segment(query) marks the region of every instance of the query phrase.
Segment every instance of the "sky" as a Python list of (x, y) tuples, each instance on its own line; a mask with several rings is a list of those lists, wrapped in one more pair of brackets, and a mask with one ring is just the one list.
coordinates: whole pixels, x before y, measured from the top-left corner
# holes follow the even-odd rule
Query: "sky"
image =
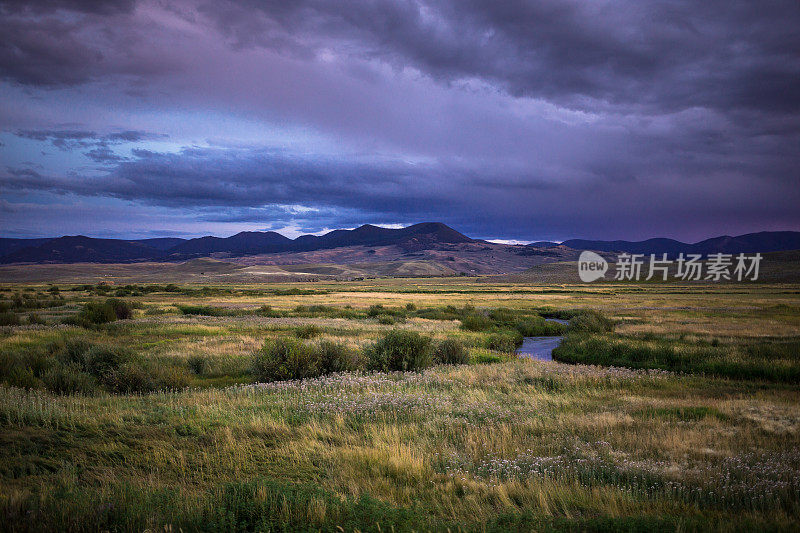
[(614, 1), (426, 0), (90, 0), (0, 0), (0, 237), (40, 237), (81, 234), (99, 237), (226, 236), (245, 230), (276, 230), (290, 237), (369, 223), (394, 227), (425, 221), (443, 222), (472, 237), (523, 242), (575, 238), (626, 239), (669, 237), (688, 241), (767, 230), (800, 230), (800, 3), (795, 0)]

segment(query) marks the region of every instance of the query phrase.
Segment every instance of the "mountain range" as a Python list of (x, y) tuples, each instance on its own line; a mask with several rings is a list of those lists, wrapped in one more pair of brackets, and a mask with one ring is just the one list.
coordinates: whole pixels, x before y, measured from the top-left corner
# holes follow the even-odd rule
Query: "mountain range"
[[(667, 253), (670, 257), (682, 253), (703, 254), (722, 253), (735, 254), (740, 253), (771, 252), (800, 249), (800, 232), (792, 231), (765, 232), (751, 233), (738, 236), (723, 236), (711, 238), (695, 243), (688, 243), (666, 238), (655, 238), (642, 241), (632, 241), (616, 240), (612, 241), (575, 239), (564, 241), (561, 245), (578, 250), (590, 250), (608, 252), (622, 252), (642, 254), (660, 254)], [(535, 246), (539, 243), (534, 243), (530, 246)]]
[(642, 241), (611, 241), (572, 239), (562, 242), (536, 242), (526, 246), (501, 245), (470, 238), (442, 223), (428, 222), (397, 229), (390, 229), (367, 224), (351, 230), (335, 230), (320, 236), (304, 234), (292, 240), (276, 232), (242, 232), (227, 238), (208, 236), (190, 239), (174, 238), (159, 238), (134, 240), (102, 239), (83, 236), (66, 236), (49, 239), (22, 239), (0, 238), (0, 263), (118, 263), (183, 261), (201, 257), (234, 258), (274, 254), (307, 254), (311, 252), (350, 248), (364, 254), (376, 254), (376, 250), (364, 248), (386, 248), (408, 257), (417, 256), (423, 251), (437, 250), (441, 253), (455, 253), (468, 249), (473, 254), (483, 253), (488, 261), (499, 260), (498, 252), (507, 249), (506, 254), (520, 257), (539, 256), (553, 260), (565, 260), (577, 250), (675, 255), (679, 253), (741, 253), (768, 252), (800, 249), (800, 232), (786, 231), (753, 233), (734, 237), (728, 236), (717, 237), (694, 243), (686, 243), (671, 239), (659, 238)]
[(136, 240), (102, 239), (80, 236), (66, 236), (50, 239), (0, 239), (0, 263), (76, 263), (80, 262), (111, 263), (154, 261), (172, 261), (211, 256), (238, 257), (253, 255), (292, 252), (304, 252), (354, 246), (397, 246), (408, 252), (426, 249), (444, 244), (472, 243), (476, 241), (441, 223), (421, 223), (399, 229), (390, 229), (367, 224), (351, 230), (335, 230), (320, 236), (304, 235), (290, 239), (276, 232), (242, 232), (227, 238), (208, 236), (193, 239), (165, 238)]

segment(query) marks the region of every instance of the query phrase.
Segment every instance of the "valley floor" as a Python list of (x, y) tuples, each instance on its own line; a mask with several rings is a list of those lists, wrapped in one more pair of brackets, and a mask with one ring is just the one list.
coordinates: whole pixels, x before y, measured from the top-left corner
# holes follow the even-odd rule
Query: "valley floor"
[[(3, 529), (15, 531), (272, 530), (374, 531), (643, 530), (794, 530), (800, 514), (800, 285), (552, 285), (496, 284), (451, 278), (277, 285), (147, 286), (5, 285), (2, 300), (7, 309), (0, 342), (0, 499)], [(463, 344), (470, 364), (433, 366), (416, 372), (359, 371), (321, 375), (304, 380), (260, 383), (252, 369), (253, 356), (266, 340), (290, 338), (314, 347), (326, 339), (359, 354), (392, 330), (416, 331), (436, 345), (447, 339)], [(586, 330), (585, 321), (572, 320), (559, 358), (588, 364), (518, 360), (493, 341), (520, 320), (538, 324), (538, 316), (582, 317), (582, 309), (595, 309), (614, 322), (613, 330)], [(63, 365), (55, 379), (56, 351), (80, 345), (90, 352), (128, 350), (137, 369), (157, 376), (168, 390), (113, 394), (103, 374), (90, 375)], [(76, 323), (87, 304), (112, 297), (130, 303), (132, 317), (98, 324)], [(71, 386), (87, 387), (79, 394), (57, 394), (71, 375)], [(148, 377), (128, 370), (126, 386)]]

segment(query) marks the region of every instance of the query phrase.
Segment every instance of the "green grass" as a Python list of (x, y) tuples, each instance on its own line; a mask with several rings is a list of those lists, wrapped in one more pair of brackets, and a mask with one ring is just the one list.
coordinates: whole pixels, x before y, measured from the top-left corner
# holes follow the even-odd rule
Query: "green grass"
[[(800, 397), (797, 374), (800, 345), (800, 290), (795, 286), (562, 285), (524, 286), (474, 279), (420, 279), (334, 283), (194, 286), (178, 282), (170, 285), (4, 286), (3, 299), (14, 319), (0, 330), (0, 528), (15, 531), (271, 530), (276, 531), (528, 531), (684, 531), (792, 530), (800, 518)], [(513, 352), (522, 335), (563, 334), (567, 337), (556, 357), (597, 366), (516, 360)], [(104, 306), (109, 297), (124, 297), (132, 314), (104, 324), (63, 325), (88, 307)], [(269, 375), (259, 375), (253, 362), (264, 356)], [(544, 317), (570, 320), (569, 327), (544, 321)], [(304, 381), (257, 382), (304, 376)]]
[(609, 334), (570, 333), (553, 353), (554, 359), (564, 362), (635, 368), (663, 369), (677, 372), (705, 374), (744, 380), (763, 380), (796, 384), (800, 384), (800, 340), (786, 340), (765, 342), (737, 341), (730, 344), (721, 344), (716, 340), (696, 342), (655, 336), (626, 337)]

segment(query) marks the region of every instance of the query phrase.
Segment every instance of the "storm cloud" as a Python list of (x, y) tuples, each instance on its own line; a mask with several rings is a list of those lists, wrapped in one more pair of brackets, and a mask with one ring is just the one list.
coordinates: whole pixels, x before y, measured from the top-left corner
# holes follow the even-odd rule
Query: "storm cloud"
[[(369, 222), (406, 224), (430, 219), (447, 222), (475, 236), (534, 240), (576, 237), (641, 238), (659, 235), (688, 239), (764, 229), (800, 229), (800, 175), (800, 4), (789, 1), (634, 2), (397, 0), (181, 1), (166, 6), (152, 1), (80, 2), (54, 0), (46, 2), (0, 2), (0, 68), (7, 110), (0, 112), (1, 191), (7, 204), (60, 205), (66, 195), (107, 202), (133, 215), (156, 208), (190, 234), (209, 228), (252, 229), (294, 226), (310, 231)], [(10, 231), (20, 235), (26, 223), (8, 219)]]

